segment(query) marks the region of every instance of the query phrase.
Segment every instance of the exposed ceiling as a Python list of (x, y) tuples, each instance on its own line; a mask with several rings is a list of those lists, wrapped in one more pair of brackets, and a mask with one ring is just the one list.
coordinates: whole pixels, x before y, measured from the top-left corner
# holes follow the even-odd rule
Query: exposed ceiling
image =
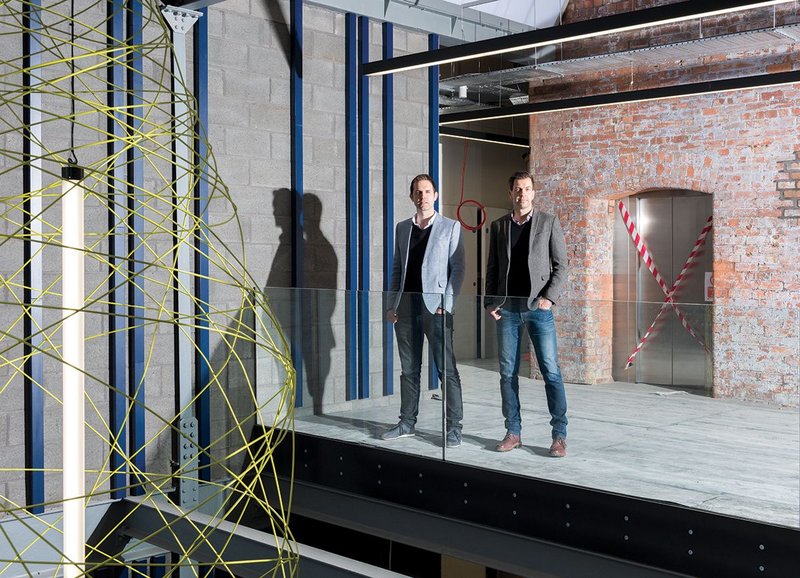
[[(594, 81), (597, 90), (625, 91), (629, 86), (620, 79), (629, 74), (631, 88), (680, 82), (681, 74), (690, 69), (694, 80), (717, 80), (742, 74), (764, 74), (777, 69), (800, 69), (800, 6), (795, 2), (776, 7), (764, 6), (736, 14), (735, 22), (753, 22), (744, 26), (720, 27), (714, 17), (681, 24), (681, 41), (666, 43), (659, 38), (675, 39), (674, 28), (652, 29), (620, 35), (606, 42), (581, 41), (568, 47), (553, 45), (530, 51), (440, 65), (439, 108), (443, 114), (466, 112), (479, 109), (516, 106), (555, 94), (557, 98), (575, 94), (576, 90), (592, 89)], [(559, 25), (569, 0), (307, 0), (314, 3), (391, 22), (397, 25), (440, 35), (440, 46), (450, 46), (518, 34)], [(507, 132), (501, 123), (494, 123), (493, 131), (503, 135), (520, 131), (512, 125)]]
[[(383, 21), (391, 22), (398, 26), (439, 35), (443, 41), (458, 42), (471, 42), (528, 31), (539, 21), (538, 27), (549, 26), (558, 21), (557, 17), (544, 18), (568, 0), (496, 0), (488, 3), (477, 0), (306, 0), (306, 2), (334, 9), (341, 12), (350, 12)], [(527, 13), (535, 7), (534, 16)]]
[[(548, 82), (565, 82), (590, 73), (616, 73), (627, 70), (638, 70), (644, 67), (683, 67), (715, 57), (732, 61), (761, 53), (793, 50), (800, 41), (800, 24), (790, 24), (773, 28), (720, 35), (631, 50), (601, 53), (577, 58), (558, 59), (554, 50), (540, 61), (536, 58), (528, 58), (528, 63), (522, 64), (518, 60), (511, 66), (448, 76), (444, 65), (440, 82), (440, 111), (445, 112), (458, 112), (488, 107), (507, 106), (528, 102), (528, 95), (532, 87)], [(458, 95), (461, 86), (466, 86), (466, 96)]]
[(443, 0), (448, 3), (456, 5), (462, 10), (472, 9), (533, 28), (540, 28), (552, 26), (558, 23), (563, 11), (570, 0), (532, 0), (528, 1), (518, 0)]

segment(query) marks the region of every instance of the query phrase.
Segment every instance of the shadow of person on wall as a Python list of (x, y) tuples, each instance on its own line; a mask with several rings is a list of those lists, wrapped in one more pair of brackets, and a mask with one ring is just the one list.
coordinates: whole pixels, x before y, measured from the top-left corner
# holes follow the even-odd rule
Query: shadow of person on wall
[[(326, 384), (330, 373), (332, 350), (336, 345), (332, 324), (332, 320), (337, 301), (337, 285), (338, 259), (334, 249), (320, 228), (323, 207), (320, 198), (312, 193), (304, 193), (303, 198), (304, 229), (303, 274), (303, 289), (292, 288), (292, 207), (293, 193), (290, 189), (283, 188), (273, 191), (273, 212), (276, 225), (281, 231), (265, 289), (271, 300), (277, 318), (289, 339), (296, 335), (302, 348), (304, 381), (312, 401), (314, 414), (322, 414)], [(299, 326), (295, 326), (296, 321), (292, 319), (292, 304), (299, 301)]]
[(322, 414), (325, 388), (331, 368), (331, 359), (332, 351), (336, 344), (332, 324), (337, 301), (337, 286), (338, 260), (335, 250), (320, 228), (323, 208), (320, 198), (316, 194), (305, 193), (304, 198), (305, 250), (304, 270), (305, 286), (316, 290), (308, 290), (311, 308), (307, 310), (306, 329), (303, 333), (303, 354), (309, 391), (313, 400), (314, 414)]

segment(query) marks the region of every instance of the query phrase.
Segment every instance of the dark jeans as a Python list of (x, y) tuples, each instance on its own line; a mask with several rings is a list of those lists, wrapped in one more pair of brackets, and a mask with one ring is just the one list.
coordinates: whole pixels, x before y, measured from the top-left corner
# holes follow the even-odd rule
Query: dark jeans
[(552, 438), (567, 436), (567, 403), (564, 386), (557, 359), (557, 344), (556, 329), (552, 311), (542, 309), (528, 310), (526, 306), (521, 312), (503, 308), (499, 310), (502, 319), (497, 320), (498, 352), (500, 371), (500, 384), (503, 414), (506, 428), (511, 434), (521, 434), (521, 423), (518, 374), (520, 363), (520, 345), (523, 329), (527, 330), (532, 342), (540, 370), (543, 376), (548, 407), (551, 416)]
[(453, 318), (451, 313), (437, 314), (430, 313), (425, 306), (420, 294), (404, 294), (396, 314), (398, 318), (395, 329), (401, 366), (401, 401), (400, 420), (408, 425), (416, 424), (419, 407), (420, 383), (423, 348), (423, 337), (427, 337), (431, 346), (439, 377), (444, 387), (446, 403), (446, 421), (447, 431), (454, 429), (461, 430), (463, 415), (461, 384), (453, 352)]

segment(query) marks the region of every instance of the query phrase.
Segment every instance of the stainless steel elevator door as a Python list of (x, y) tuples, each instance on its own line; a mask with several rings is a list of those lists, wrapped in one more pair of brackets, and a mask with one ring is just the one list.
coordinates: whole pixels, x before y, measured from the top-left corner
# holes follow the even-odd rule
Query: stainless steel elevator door
[[(712, 272), (712, 232), (707, 236), (701, 249), (686, 272), (674, 296), (679, 312), (698, 338), (693, 337), (670, 306), (664, 306), (665, 293), (637, 252), (618, 214), (615, 229), (614, 265), (614, 378), (620, 380), (683, 387), (710, 392), (711, 387), (709, 355), (701, 343), (709, 339), (711, 318), (704, 292), (706, 272)], [(638, 195), (624, 200), (653, 258), (658, 271), (669, 289), (684, 266), (712, 210), (711, 195), (680, 191), (665, 191)], [(658, 320), (644, 346), (635, 358), (632, 368), (624, 370), (625, 362), (656, 319)]]

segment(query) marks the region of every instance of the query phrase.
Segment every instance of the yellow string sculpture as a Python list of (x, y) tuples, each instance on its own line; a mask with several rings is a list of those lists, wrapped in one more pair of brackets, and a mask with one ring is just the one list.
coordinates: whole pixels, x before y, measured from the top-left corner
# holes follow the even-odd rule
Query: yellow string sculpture
[[(206, 535), (224, 524), (237, 526), (255, 508), (275, 537), (276, 558), (234, 561), (222, 546), (211, 564), (235, 575), (238, 564), (258, 564), (265, 576), (295, 576), (298, 555), (287, 524), (290, 496), (281, 493), (271, 451), (280, 443), (292, 443), (295, 376), (286, 341), (269, 304), (247, 266), (244, 237), (232, 197), (219, 174), (209, 143), (207, 158), (176, 158), (178, 138), (196, 138), (197, 108), (184, 79), (172, 74), (170, 35), (155, 0), (142, 0), (142, 42), (109, 38), (106, 26), (116, 5), (128, 15), (132, 2), (112, 4), (95, 0), (0, 1), (0, 400), (0, 496), (0, 546), (10, 543), (11, 556), (0, 557), (0, 575), (13, 568), (55, 576), (61, 570), (36, 553), (61, 547), (60, 508), (61, 311), (61, 167), (75, 159), (85, 168), (86, 358), (86, 508), (109, 500), (112, 475), (126, 472), (124, 492), (137, 495), (134, 505), (175, 508), (195, 525), (196, 539), (185, 540), (164, 516), (164, 531), (172, 533), (182, 549), (165, 558), (165, 575), (190, 569), (193, 575), (203, 575), (193, 560)], [(42, 504), (26, 504), (24, 445), (24, 385), (29, 361), (41, 359), (44, 379), (33, 385), (44, 394), (45, 498)], [(194, 384), (190, 404), (176, 408), (175, 329), (191, 337), (204, 320), (210, 333), (210, 351), (198, 363), (209, 364), (208, 384)], [(127, 339), (134, 326), (143, 333), (139, 360), (128, 358), (126, 391), (117, 391), (110, 378), (109, 307), (120, 305), (126, 324), (117, 337)], [(199, 469), (172, 462), (173, 440), (192, 444), (208, 459), (211, 481), (202, 484), (201, 498), (190, 508), (180, 506), (173, 493), (180, 480), (197, 480)], [(176, 282), (176, 247), (188, 244), (194, 257), (197, 239), (207, 244), (209, 303), (201, 304), (193, 288), (202, 275), (188, 270), (189, 287)], [(187, 415), (203, 393), (211, 400), (212, 441), (207, 449), (180, 429), (176, 416)], [(104, 559), (102, 550), (87, 551), (86, 572), (124, 566), (132, 577), (145, 574), (130, 558), (145, 540), (133, 541)], [(109, 423), (110, 394), (126, 394), (124, 432), (131, 431), (135, 412), (144, 413), (144, 444), (137, 449)], [(141, 76), (140, 101), (127, 82), (117, 87), (108, 72), (113, 64)], [(207, 223), (186, 208), (200, 201), (192, 192), (200, 180), (208, 184)], [(178, 297), (189, 297), (192, 314), (178, 320), (175, 311)], [(34, 539), (10, 534), (8, 521), (35, 531)], [(129, 521), (118, 519), (95, 543), (107, 541)], [(30, 45), (30, 59), (23, 59), (23, 37), (33, 31), (40, 42)], [(176, 196), (176, 181), (188, 176), (190, 199)], [(42, 269), (38, 287), (25, 273), (32, 264)], [(112, 240), (124, 237), (124, 254), (112, 254)], [(109, 105), (109, 92), (125, 94), (122, 106)], [(186, 105), (188, 115), (177, 119), (172, 112), (179, 101)], [(116, 451), (125, 458), (122, 467), (112, 467), (111, 454)], [(25, 322), (36, 320), (25, 348)], [(127, 180), (137, 162), (143, 178)], [(33, 144), (28, 156), (23, 152), (24, 139)], [(204, 515), (205, 527), (197, 527), (197, 513)], [(141, 58), (141, 69), (133, 69), (134, 56)], [(127, 354), (137, 347), (130, 338)]]

